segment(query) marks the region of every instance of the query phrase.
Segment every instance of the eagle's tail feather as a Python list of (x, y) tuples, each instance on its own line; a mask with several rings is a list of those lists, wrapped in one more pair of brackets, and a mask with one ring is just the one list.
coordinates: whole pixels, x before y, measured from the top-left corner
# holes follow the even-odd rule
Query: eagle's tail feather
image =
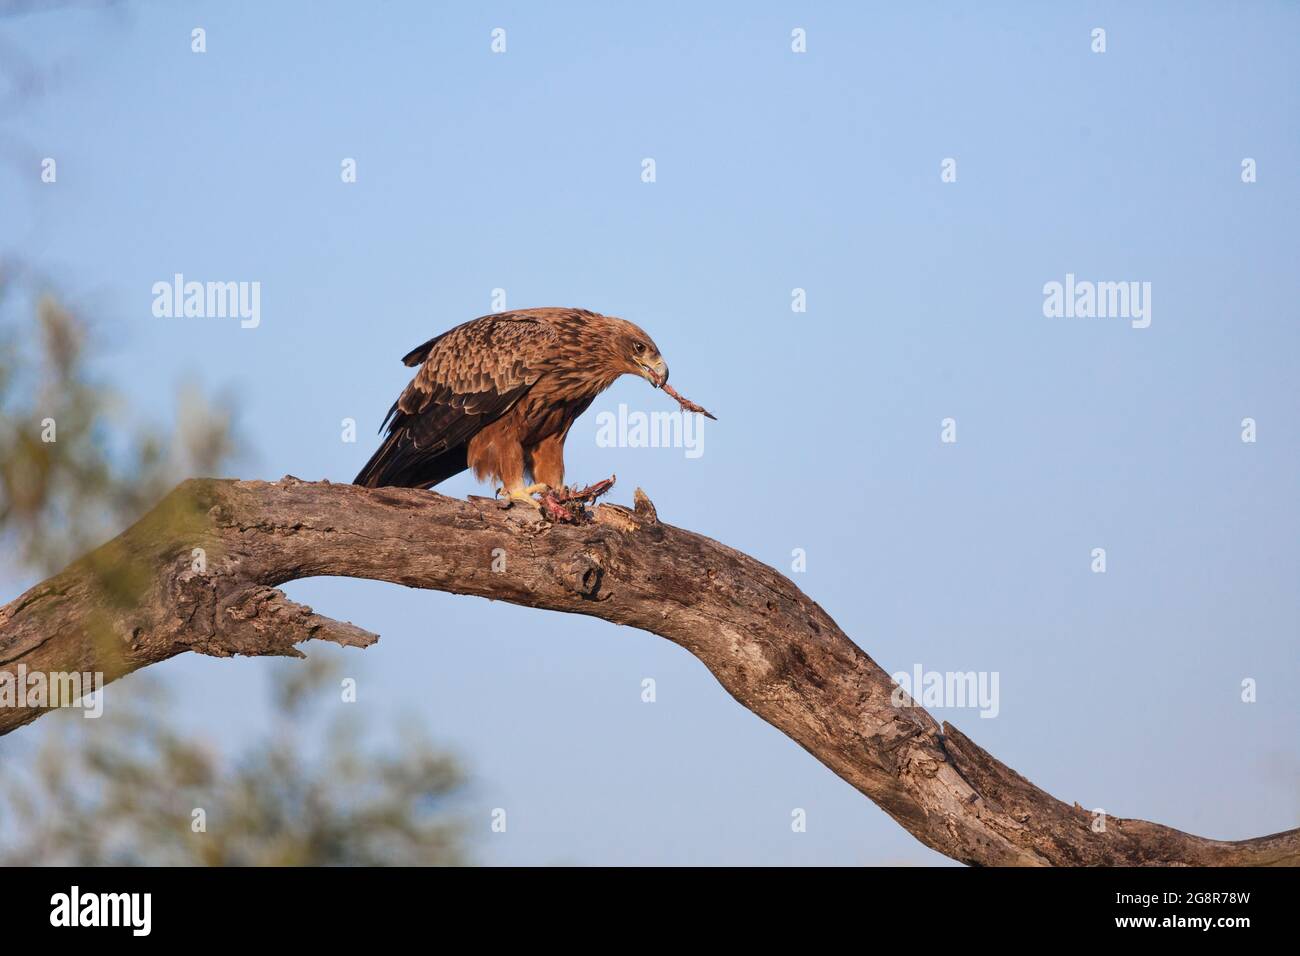
[(408, 487), (429, 488), (468, 468), (466, 443), (434, 456), (420, 454), (418, 448), (399, 430), (389, 435), (354, 479), (353, 484), (368, 487)]

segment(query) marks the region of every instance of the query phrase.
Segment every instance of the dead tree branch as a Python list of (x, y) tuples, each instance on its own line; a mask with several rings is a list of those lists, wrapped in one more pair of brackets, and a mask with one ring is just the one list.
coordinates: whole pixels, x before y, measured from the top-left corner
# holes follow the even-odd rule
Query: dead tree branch
[[(598, 617), (665, 636), (699, 658), (738, 702), (787, 735), (872, 800), (924, 844), (958, 861), (985, 865), (1295, 865), (1300, 862), (1300, 829), (1238, 842), (1214, 841), (1145, 821), (1108, 817), (1104, 832), (1094, 832), (1092, 813), (1046, 794), (947, 723), (940, 725), (921, 708), (892, 705), (893, 680), (822, 611), (779, 572), (711, 539), (660, 523), (649, 500), (638, 492), (636, 510), (601, 504), (590, 524), (560, 525), (484, 500), (461, 501), (425, 491), (310, 483), (288, 478), (276, 483), (211, 480), (188, 481), (122, 535), (0, 609), (0, 670), (103, 672), (108, 680), (190, 650), (212, 655), (294, 655), (298, 644), (311, 638), (364, 648), (378, 639), (372, 633), (326, 618), (288, 600), (276, 587), (291, 580), (323, 575), (365, 578)], [(7, 733), (45, 711), (0, 707), (0, 733)], [(494, 570), (494, 548), (506, 554), (506, 570)]]

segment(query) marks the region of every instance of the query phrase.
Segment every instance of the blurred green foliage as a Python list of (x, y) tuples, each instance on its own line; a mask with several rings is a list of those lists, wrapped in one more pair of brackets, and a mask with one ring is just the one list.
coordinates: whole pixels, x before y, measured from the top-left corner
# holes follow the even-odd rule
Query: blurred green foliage
[[(455, 762), (417, 736), (408, 735), (394, 754), (365, 750), (356, 722), (340, 704), (331, 722), (318, 719), (330, 695), (338, 700), (334, 666), (315, 657), (306, 662), (276, 663), (274, 720), (265, 737), (230, 761), (198, 739), (175, 731), (175, 705), (156, 680), (137, 674), (110, 688), (103, 718), (90, 721), (71, 711), (45, 717), (50, 726), (36, 750), (21, 757), (23, 767), (0, 785), (0, 831), (9, 838), (0, 845), (0, 864), (283, 866), (342, 865), (450, 865), (464, 863), (462, 828), (451, 809), (463, 779)], [(0, 754), (5, 764), (19, 756), (20, 751)]]
[(37, 298), (35, 330), (15, 317), (22, 304), (8, 301), (11, 282), (0, 274), (0, 387), (0, 545), (21, 563), (49, 574), (121, 530), (159, 500), (182, 476), (214, 474), (234, 451), (229, 413), (210, 404), (197, 388), (184, 389), (178, 397), (175, 421), (170, 433), (151, 426), (130, 426), (122, 399), (93, 375), (85, 363), (86, 329), (76, 316), (47, 294)]
[[(352, 705), (339, 704), (332, 722), (317, 719), (332, 670), (320, 653), (305, 661), (274, 665), (272, 729), (245, 751), (228, 757), (180, 731), (175, 702), (148, 674), (133, 675), (107, 688), (104, 717), (86, 721), (78, 710), (52, 714), (0, 741), (0, 863), (11, 865), (435, 865), (464, 863), (463, 829), (449, 811), (464, 782), (455, 761), (409, 732), (390, 753), (367, 747)], [(215, 474), (236, 448), (229, 416), (194, 390), (181, 393), (171, 431), (129, 423), (123, 402), (86, 362), (88, 331), (76, 315), (49, 295), (15, 295), (0, 264), (0, 551), (13, 573), (49, 575), (134, 521), (184, 477)], [(130, 596), (130, 568), (88, 566), (115, 600)]]

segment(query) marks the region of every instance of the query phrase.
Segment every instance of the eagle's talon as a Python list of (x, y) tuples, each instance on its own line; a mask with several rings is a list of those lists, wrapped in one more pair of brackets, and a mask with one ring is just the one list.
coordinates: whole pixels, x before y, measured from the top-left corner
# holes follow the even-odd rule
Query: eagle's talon
[(536, 498), (532, 496), (526, 488), (507, 490), (503, 488), (498, 490), (498, 498), (505, 492), (502, 499), (503, 505), (507, 507), (512, 507), (516, 504), (525, 504), (539, 513), (543, 510), (542, 503)]

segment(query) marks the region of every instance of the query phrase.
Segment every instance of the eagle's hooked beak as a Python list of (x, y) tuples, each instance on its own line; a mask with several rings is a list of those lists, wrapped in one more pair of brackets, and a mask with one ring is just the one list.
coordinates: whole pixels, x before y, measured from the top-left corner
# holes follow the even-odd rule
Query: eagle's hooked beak
[(662, 387), (668, 381), (669, 369), (662, 357), (658, 357), (651, 363), (639, 363), (642, 369), (643, 376), (656, 388)]

